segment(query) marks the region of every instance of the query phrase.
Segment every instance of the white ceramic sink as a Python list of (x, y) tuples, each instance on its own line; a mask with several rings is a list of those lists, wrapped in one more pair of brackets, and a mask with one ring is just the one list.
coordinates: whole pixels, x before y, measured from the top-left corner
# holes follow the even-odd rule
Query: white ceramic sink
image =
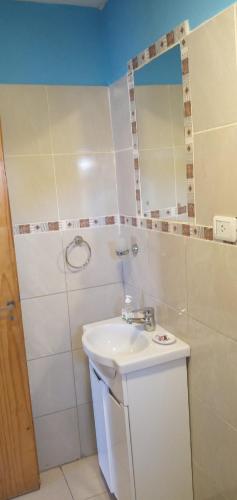
[(190, 355), (190, 347), (179, 339), (173, 345), (158, 345), (152, 341), (153, 334), (158, 333), (163, 335), (167, 332), (161, 326), (157, 325), (155, 332), (150, 333), (144, 331), (143, 326), (130, 325), (126, 323), (120, 318), (115, 318), (90, 324), (83, 327), (83, 334), (82, 341), (84, 349), (89, 358), (96, 363), (107, 367), (114, 368), (121, 373), (126, 373), (183, 357)]
[(102, 355), (106, 355), (110, 357), (114, 357), (118, 354), (128, 355), (132, 355), (147, 348), (149, 344), (149, 340), (146, 335), (135, 327), (127, 324), (114, 324), (110, 323), (108, 324), (98, 325), (88, 330), (85, 339), (84, 337), (85, 345), (94, 351)]

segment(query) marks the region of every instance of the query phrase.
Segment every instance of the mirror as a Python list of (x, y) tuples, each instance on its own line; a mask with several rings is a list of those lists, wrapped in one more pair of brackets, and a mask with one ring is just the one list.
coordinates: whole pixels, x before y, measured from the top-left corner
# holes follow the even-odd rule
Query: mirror
[(135, 99), (136, 107), (138, 143), (141, 184), (141, 191), (142, 211), (145, 216), (152, 216), (152, 213), (159, 211), (160, 216), (167, 218), (169, 217), (187, 220), (187, 188), (186, 169), (184, 123), (184, 113), (181, 58), (180, 45), (178, 44), (134, 72)]

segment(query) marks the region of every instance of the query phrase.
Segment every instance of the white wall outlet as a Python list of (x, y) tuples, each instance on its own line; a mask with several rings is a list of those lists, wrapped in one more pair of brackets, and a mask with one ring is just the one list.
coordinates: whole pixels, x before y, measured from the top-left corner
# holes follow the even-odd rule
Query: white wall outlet
[(230, 242), (235, 243), (237, 240), (237, 221), (236, 217), (216, 216), (215, 216), (213, 220), (214, 238), (218, 240)]

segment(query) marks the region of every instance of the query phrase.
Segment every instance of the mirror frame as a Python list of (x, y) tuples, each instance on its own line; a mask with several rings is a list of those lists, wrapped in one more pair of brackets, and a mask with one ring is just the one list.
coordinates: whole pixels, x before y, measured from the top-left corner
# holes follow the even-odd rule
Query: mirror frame
[[(195, 222), (195, 199), (194, 176), (193, 132), (192, 111), (190, 83), (189, 59), (187, 42), (185, 37), (190, 32), (189, 25), (189, 21), (187, 19), (171, 31), (160, 38), (155, 42), (128, 62), (128, 69), (127, 78), (128, 82), (129, 102), (130, 118), (132, 138), (133, 160), (135, 179), (136, 215), (140, 217), (152, 218), (166, 220), (168, 222), (172, 221), (172, 215), (169, 209), (163, 209), (147, 212), (142, 212), (141, 183), (141, 177), (139, 161), (138, 134), (136, 112), (135, 94), (134, 73), (147, 64), (165, 53), (176, 45), (180, 45), (182, 72), (184, 115), (185, 156), (186, 162), (187, 196), (187, 207), (185, 207), (188, 217), (188, 223)], [(176, 217), (184, 212), (184, 207), (178, 206)]]

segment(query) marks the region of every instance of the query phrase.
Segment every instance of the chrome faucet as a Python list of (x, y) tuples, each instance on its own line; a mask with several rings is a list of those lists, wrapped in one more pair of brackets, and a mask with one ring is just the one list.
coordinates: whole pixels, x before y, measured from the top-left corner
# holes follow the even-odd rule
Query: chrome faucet
[(138, 324), (142, 324), (144, 325), (144, 329), (149, 332), (154, 331), (156, 326), (154, 308), (152, 307), (144, 307), (146, 308), (131, 311), (127, 320), (126, 321), (130, 324), (136, 323)]

